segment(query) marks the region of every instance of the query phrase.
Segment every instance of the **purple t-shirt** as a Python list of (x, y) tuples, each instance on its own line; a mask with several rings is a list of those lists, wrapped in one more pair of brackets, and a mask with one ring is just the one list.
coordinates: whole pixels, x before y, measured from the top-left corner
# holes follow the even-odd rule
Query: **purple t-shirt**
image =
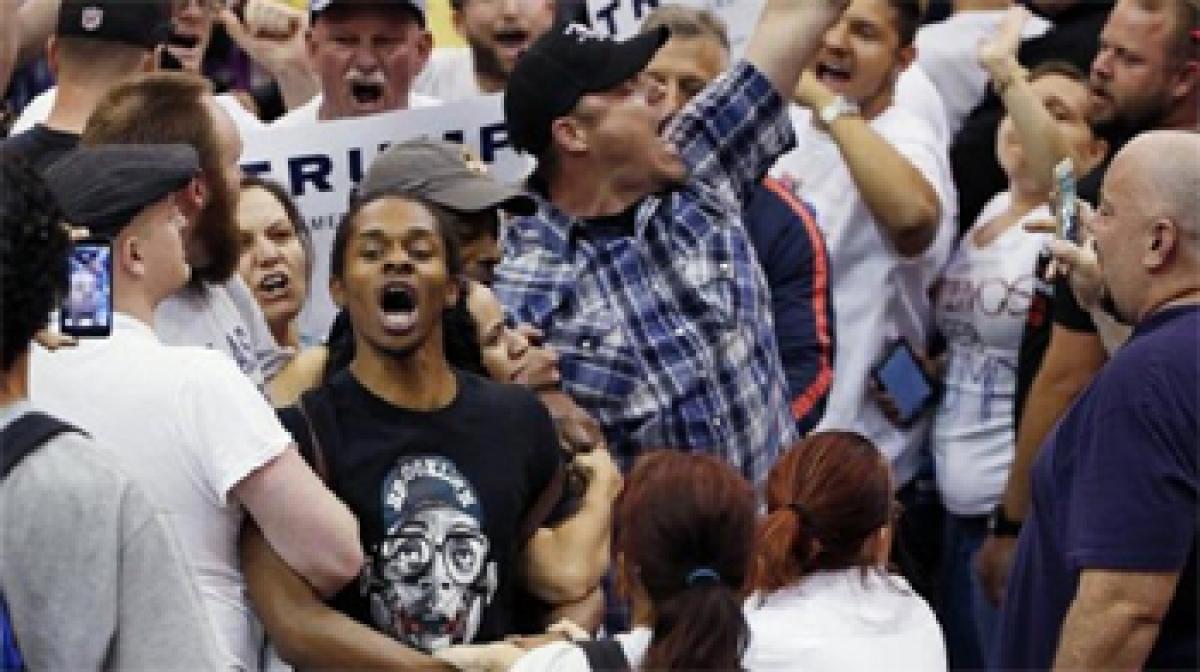
[(1080, 570), (1091, 569), (1138, 572), (1181, 572), (1180, 582), (1146, 666), (1151, 669), (1198, 669), (1196, 544), (1200, 438), (1200, 306), (1182, 306), (1155, 313), (1138, 326), (1132, 339), (1100, 373), (1050, 435), (1032, 469), (1032, 510), (1021, 536), (1005, 602), (998, 654), (1000, 669), (1048, 669), (1053, 663), (1063, 623), (1077, 589)]

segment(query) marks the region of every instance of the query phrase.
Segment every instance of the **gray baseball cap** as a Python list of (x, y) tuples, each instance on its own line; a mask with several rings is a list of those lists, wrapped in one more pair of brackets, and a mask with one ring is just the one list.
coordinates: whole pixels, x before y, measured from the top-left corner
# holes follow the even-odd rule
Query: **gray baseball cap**
[(520, 215), (532, 214), (536, 209), (536, 202), (520, 189), (500, 182), (489, 176), (483, 166), (464, 145), (441, 140), (423, 138), (395, 144), (376, 158), (358, 188), (357, 198), (364, 199), (382, 193), (397, 193), (426, 200), (455, 211), (473, 213), (497, 208)]

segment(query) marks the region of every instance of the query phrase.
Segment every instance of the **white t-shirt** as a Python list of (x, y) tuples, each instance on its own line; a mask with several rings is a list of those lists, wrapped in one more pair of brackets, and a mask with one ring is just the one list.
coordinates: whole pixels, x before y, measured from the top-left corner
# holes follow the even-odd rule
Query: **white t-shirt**
[(147, 324), (116, 312), (111, 338), (82, 340), (79, 345), (52, 352), (33, 347), (30, 382), (31, 399), (48, 412), (72, 422), (92, 435), (167, 513), (195, 574), (205, 607), (229, 664), (255, 669), (262, 631), (249, 605), (238, 559), (238, 538), (245, 511), (238, 501), (228, 499), (228, 491), (250, 474), (282, 453), (293, 442), (263, 397), (225, 357), (202, 348), (163, 346)]
[[(588, 664), (586, 656), (578, 646), (568, 642), (555, 642), (532, 650), (523, 656), (510, 668), (509, 672), (593, 672)], [(633, 669), (637, 669), (642, 662), (649, 647), (653, 631), (646, 628), (635, 628), (629, 633), (617, 634), (614, 638), (621, 646), (627, 660)]]
[(256, 301), (240, 276), (236, 273), (223, 285), (205, 283), (198, 288), (189, 286), (170, 296), (158, 306), (155, 316), (155, 331), (164, 344), (198, 346), (223, 352), (233, 360), (241, 371), (261, 389), (288, 361), (293, 354), (277, 344)]
[(946, 149), (929, 125), (904, 108), (893, 106), (868, 123), (917, 168), (937, 192), (942, 208), (942, 220), (934, 242), (922, 255), (907, 260), (894, 251), (861, 197), (839, 150), (828, 134), (813, 127), (809, 111), (793, 107), (792, 114), (798, 138), (797, 148), (780, 159), (771, 171), (814, 207), (817, 222), (824, 235), (831, 268), (831, 286), (836, 322), (835, 377), (819, 430), (853, 430), (871, 439), (892, 462), (897, 484), (902, 485), (915, 475), (918, 447), (928, 427), (928, 415), (906, 430), (887, 420), (867, 391), (870, 371), (884, 355), (891, 341), (903, 337), (918, 351), (924, 351), (933, 320), (928, 292), (947, 258), (956, 230), (956, 209)]
[[(323, 100), (322, 94), (317, 94), (307, 103), (290, 111), (272, 123), (269, 127), (290, 127), (316, 123), (320, 122), (319, 113)], [(442, 101), (415, 93), (410, 93), (410, 108), (415, 109), (438, 106)]]
[[(949, 133), (951, 138), (959, 131), (965, 118), (982, 100), (989, 77), (978, 61), (977, 55), (980, 43), (993, 35), (1007, 10), (958, 11), (945, 20), (921, 26), (916, 35), (917, 60), (940, 93), (945, 107)], [(1043, 18), (1033, 15), (1026, 22), (1022, 31), (1022, 39), (1029, 39), (1043, 34), (1053, 25)]]
[[(37, 124), (42, 123), (48, 118), (55, 101), (57, 91), (56, 87), (52, 87), (34, 98), (27, 104), (14, 124), (9, 136), (28, 130)], [(243, 107), (234, 96), (226, 93), (215, 96), (216, 102), (230, 115), (240, 133), (263, 128), (264, 124)]]
[(413, 84), (413, 91), (447, 103), (483, 95), (476, 78), (472, 53), (469, 47), (445, 47), (435, 49), (429, 61)]
[(932, 443), (938, 483), (946, 509), (957, 515), (981, 515), (990, 512), (999, 502), (1013, 460), (1015, 437), (1013, 424), (1018, 358), (1026, 317), (1035, 289), (1035, 260), (1051, 236), (1025, 232), (1020, 224), (1028, 220), (1053, 218), (1046, 205), (1034, 210), (982, 249), (974, 241), (974, 232), (1005, 211), (1011, 201), (1008, 191), (994, 196), (952, 256), (936, 289), (934, 303), (937, 326), (947, 341), (948, 366), (945, 381), (945, 393), (935, 415)]
[(745, 610), (752, 638), (742, 663), (749, 672), (790, 672), (794, 670), (809, 672), (895, 671), (938, 672), (947, 669), (945, 647), (941, 630), (929, 606), (899, 576), (886, 576), (877, 571), (854, 568), (833, 572), (820, 572), (804, 577), (797, 583), (769, 594), (765, 598), (755, 595), (747, 600)]
[(926, 121), (944, 146), (949, 147), (953, 138), (946, 115), (946, 109), (941, 96), (932, 81), (919, 64), (913, 63), (901, 73), (896, 84), (894, 104), (911, 112), (916, 116)]

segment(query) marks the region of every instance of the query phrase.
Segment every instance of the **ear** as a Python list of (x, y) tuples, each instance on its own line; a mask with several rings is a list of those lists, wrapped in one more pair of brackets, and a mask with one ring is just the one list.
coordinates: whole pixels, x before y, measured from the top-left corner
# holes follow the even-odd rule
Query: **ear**
[(1171, 94), (1174, 99), (1184, 99), (1193, 94), (1200, 85), (1200, 60), (1192, 59), (1188, 59), (1185, 63), (1176, 73), (1174, 77), (1175, 81), (1171, 88)]
[(897, 53), (896, 75), (897, 77), (915, 61), (917, 54), (917, 49), (914, 43), (910, 45), (900, 48)]
[(336, 277), (330, 276), (329, 287), (331, 297), (335, 305), (340, 309), (345, 308), (345, 288), (341, 279)]
[(453, 308), (459, 303), (460, 297), (464, 296), (467, 290), (465, 286), (466, 280), (462, 275), (455, 275), (451, 277), (447, 287), (445, 308), (448, 310)]
[(565, 116), (554, 120), (551, 125), (551, 144), (559, 146), (565, 153), (582, 153), (588, 151), (589, 145), (587, 130), (584, 125), (577, 117)]
[(419, 29), (419, 33), (416, 44), (417, 56), (415, 67), (413, 72), (414, 76), (420, 74), (426, 66), (432, 52), (433, 46), (433, 38), (432, 33), (427, 30)]
[(317, 56), (319, 49), (319, 43), (315, 36), (316, 27), (310, 26), (306, 32), (305, 39), (306, 47), (306, 51), (311, 67)]
[(464, 30), (464, 23), (463, 10), (460, 8), (451, 8), (451, 21), (454, 31), (465, 40), (466, 36)]
[(1173, 221), (1166, 219), (1158, 219), (1147, 227), (1147, 240), (1142, 262), (1146, 269), (1153, 270), (1163, 267), (1169, 260), (1178, 242), (1178, 227)]
[(47, 48), (47, 62), (51, 73), (57, 78), (59, 73), (60, 63), (60, 58), (58, 46), (59, 44), (56, 36), (52, 35), (47, 39), (46, 50)]
[(146, 273), (145, 260), (140, 249), (140, 240), (136, 234), (127, 232), (119, 237), (113, 242), (115, 261), (115, 266), (119, 271), (137, 279), (145, 277)]

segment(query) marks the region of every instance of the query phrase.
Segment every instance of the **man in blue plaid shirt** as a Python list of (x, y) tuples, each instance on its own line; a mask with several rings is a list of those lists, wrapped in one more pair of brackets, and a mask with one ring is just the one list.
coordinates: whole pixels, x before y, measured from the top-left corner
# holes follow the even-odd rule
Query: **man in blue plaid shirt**
[(537, 214), (515, 221), (506, 232), (503, 260), (496, 272), (496, 291), (517, 320), (535, 326), (559, 353), (564, 389), (599, 420), (611, 448), (625, 465), (643, 449), (662, 447), (716, 453), (761, 487), (774, 458), (796, 438), (772, 324), (769, 291), (741, 220), (745, 201), (774, 161), (795, 143), (785, 105), (822, 33), (841, 16), (844, 0), (767, 0), (758, 28), (742, 60), (673, 119), (663, 91), (643, 70), (669, 36), (665, 28), (618, 43), (575, 24), (546, 34), (520, 59), (505, 91), (505, 118), (513, 145), (539, 159), (532, 181), (541, 197)]

